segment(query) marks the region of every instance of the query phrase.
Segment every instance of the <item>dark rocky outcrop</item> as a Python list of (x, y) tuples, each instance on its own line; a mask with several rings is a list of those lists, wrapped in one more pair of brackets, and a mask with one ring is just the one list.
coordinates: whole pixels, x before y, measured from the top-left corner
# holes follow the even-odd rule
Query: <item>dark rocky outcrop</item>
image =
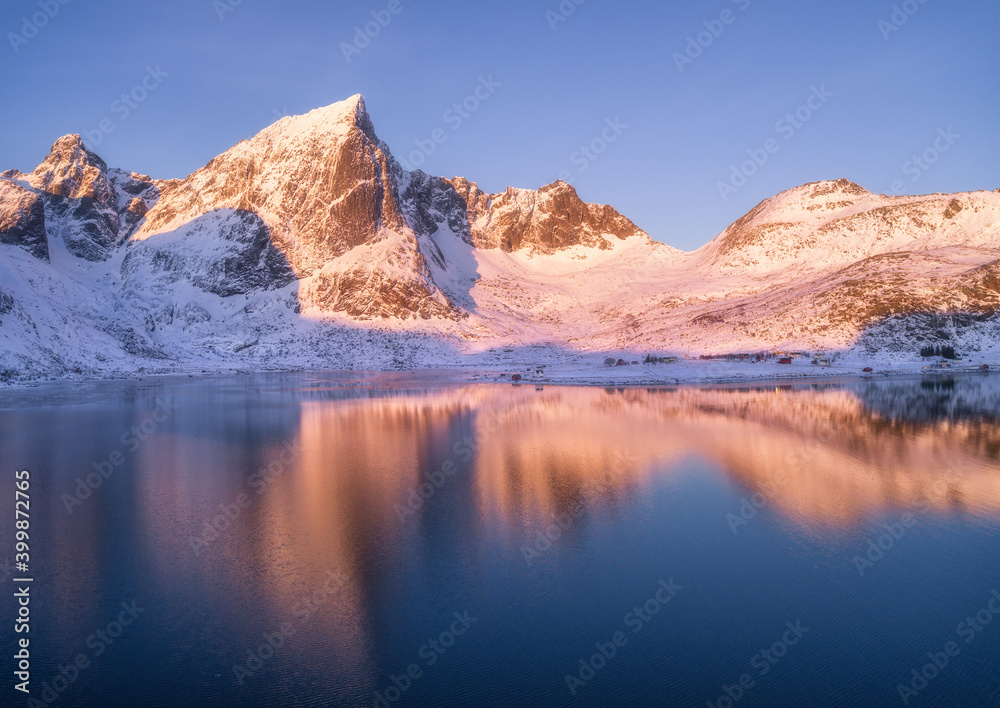
[(107, 166), (103, 160), (84, 146), (79, 135), (66, 135), (55, 143), (46, 159), (26, 178), (33, 188), (45, 195), (50, 221), (61, 221), (60, 233), (69, 252), (85, 260), (96, 261), (106, 260), (121, 243), (119, 217), (116, 207), (117, 194), (109, 179)]
[[(166, 286), (185, 279), (199, 289), (224, 297), (256, 291), (278, 289), (293, 282), (294, 274), (281, 252), (272, 244), (268, 227), (258, 215), (248, 212), (224, 210), (202, 216), (175, 233), (169, 233), (131, 244), (122, 265), (122, 274), (127, 286), (148, 287), (152, 281)], [(225, 243), (224, 249), (215, 248), (220, 239)]]
[(472, 243), (476, 248), (498, 248), (507, 252), (528, 248), (540, 253), (551, 253), (577, 245), (606, 249), (611, 247), (610, 238), (622, 240), (635, 236), (645, 236), (644, 232), (610, 206), (587, 204), (580, 199), (574, 188), (565, 182), (559, 181), (536, 190), (510, 188), (499, 194), (486, 194), (475, 184), (461, 177), (448, 181), (466, 205)]
[(43, 200), (35, 193), (6, 180), (0, 180), (0, 243), (19, 246), (38, 258), (48, 260), (49, 253), (45, 222), (45, 213)]

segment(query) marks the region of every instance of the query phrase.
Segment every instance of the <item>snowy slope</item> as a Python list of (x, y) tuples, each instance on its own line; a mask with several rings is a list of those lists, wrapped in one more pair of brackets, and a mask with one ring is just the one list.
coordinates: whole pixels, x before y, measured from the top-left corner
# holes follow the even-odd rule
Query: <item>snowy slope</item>
[(922, 342), (952, 341), (968, 352), (993, 351), (1000, 322), (1000, 192), (908, 197), (876, 195), (845, 179), (803, 185), (766, 200), (704, 247), (688, 254), (655, 241), (611, 207), (584, 203), (566, 183), (488, 194), (464, 177), (448, 179), (403, 170), (377, 135), (360, 95), (301, 116), (284, 118), (249, 140), (241, 142), (183, 180), (161, 180), (108, 167), (75, 136), (62, 137), (36, 171), (0, 173), (0, 380), (55, 376), (133, 375), (138, 372), (233, 369), (396, 368), (500, 361), (493, 355), (509, 348), (515, 357), (537, 358), (538, 346), (566, 358), (598, 352), (717, 353), (773, 349), (850, 350), (865, 356), (913, 357)]

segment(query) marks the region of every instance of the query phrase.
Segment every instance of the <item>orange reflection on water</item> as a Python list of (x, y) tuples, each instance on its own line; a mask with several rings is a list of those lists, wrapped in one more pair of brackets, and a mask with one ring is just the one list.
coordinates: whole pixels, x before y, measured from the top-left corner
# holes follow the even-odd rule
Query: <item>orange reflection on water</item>
[[(850, 389), (697, 389), (659, 390), (491, 386), (468, 386), (374, 398), (295, 401), (271, 438), (234, 463), (246, 443), (213, 436), (159, 435), (138, 453), (137, 503), (151, 562), (167, 576), (178, 562), (194, 560), (187, 543), (202, 521), (191, 509), (193, 500), (211, 500), (197, 508), (202, 515), (246, 492), (252, 501), (237, 523), (196, 560), (204, 564), (204, 593), (224, 597), (251, 574), (260, 593), (258, 611), (265, 617), (288, 617), (324, 585), (327, 570), (342, 573), (345, 584), (312, 611), (307, 630), (324, 638), (345, 672), (337, 680), (360, 686), (369, 681), (381, 631), (372, 610), (393, 603), (406, 572), (444, 551), (452, 568), (464, 566), (462, 553), (491, 546), (481, 536), (514, 540), (580, 506), (595, 514), (635, 514), (642, 496), (667, 482), (681, 491), (690, 474), (702, 474), (731, 487), (732, 497), (720, 497), (720, 522), (735, 500), (758, 492), (766, 497), (768, 509), (817, 536), (851, 530), (891, 508), (921, 509), (995, 519), (1000, 515), (1000, 427), (985, 416), (965, 415), (909, 421), (891, 416), (893, 398), (865, 400)], [(272, 469), (266, 487), (253, 486), (251, 473)], [(442, 605), (462, 606), (462, 598), (451, 597)], [(178, 519), (190, 530), (177, 534)], [(441, 481), (428, 487), (429, 473)]]
[[(229, 543), (248, 544), (232, 557), (259, 559), (257, 572), (270, 574), (278, 606), (303, 591), (297, 568), (343, 569), (352, 579), (341, 601), (356, 605), (369, 589), (365, 560), (375, 555), (404, 554), (423, 543), (419, 535), (428, 523), (460, 523), (461, 532), (511, 535), (582, 504), (610, 509), (644, 492), (652, 482), (676, 477), (680, 459), (700, 458), (722, 473), (738, 497), (760, 492), (770, 508), (815, 532), (855, 527), (890, 507), (921, 508), (995, 518), (1000, 508), (1000, 426), (984, 417), (970, 416), (921, 421), (892, 420), (850, 390), (696, 389), (660, 390), (470, 386), (386, 397), (298, 403), (284, 440), (270, 443), (242, 463), (257, 470), (282, 459), (287, 441), (296, 451), (264, 489), (249, 493), (254, 502), (244, 515), (250, 533), (234, 534)], [(187, 540), (169, 532), (172, 521), (190, 515), (188, 499), (198, 497), (228, 501), (247, 486), (247, 471), (225, 466), (232, 449), (216, 439), (157, 438), (139, 452), (142, 474), (135, 490), (140, 504), (158, 508), (146, 516), (161, 547), (180, 554)], [(186, 461), (186, 465), (162, 465), (163, 457)], [(207, 462), (210, 469), (197, 471), (195, 457)], [(428, 486), (428, 474), (437, 475), (438, 483)]]
[(433, 512), (434, 499), (425, 503), (414, 494), (430, 473), (450, 464), (455, 473), (444, 478), (445, 487), (464, 477), (475, 490), (474, 497), (462, 499), (483, 519), (500, 520), (499, 531), (550, 518), (581, 502), (599, 504), (640, 493), (653, 477), (673, 474), (678, 460), (694, 456), (714, 463), (735, 483), (765, 494), (773, 508), (816, 530), (850, 527), (890, 507), (922, 507), (994, 517), (1000, 505), (1000, 476), (997, 472), (1000, 427), (988, 421), (894, 422), (869, 409), (848, 390), (622, 390), (478, 386), (416, 396), (304, 405), (301, 426), (301, 478), (282, 487), (283, 506), (308, 523), (343, 525), (341, 533), (367, 544), (395, 544), (405, 537), (407, 524), (400, 523), (399, 508), (409, 506), (408, 522)]

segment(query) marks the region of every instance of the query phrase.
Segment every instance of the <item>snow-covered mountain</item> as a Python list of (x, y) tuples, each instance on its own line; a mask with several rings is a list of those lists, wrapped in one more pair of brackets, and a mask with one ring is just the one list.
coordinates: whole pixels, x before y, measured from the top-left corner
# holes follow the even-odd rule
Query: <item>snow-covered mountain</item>
[(84, 375), (220, 368), (391, 368), (487, 361), (495, 351), (543, 346), (562, 352), (625, 351), (725, 352), (780, 348), (915, 352), (923, 340), (949, 339), (968, 349), (980, 348), (1000, 331), (1000, 191), (901, 198), (874, 194), (844, 179), (803, 185), (766, 200), (700, 250), (686, 254), (656, 241), (611, 207), (584, 203), (566, 183), (489, 194), (465, 178), (446, 179), (404, 170), (377, 135), (360, 95), (301, 116), (283, 118), (251, 139), (238, 144), (183, 180), (162, 180), (110, 168), (74, 135), (59, 138), (48, 157), (30, 175), (13, 170), (0, 174), (0, 377)]

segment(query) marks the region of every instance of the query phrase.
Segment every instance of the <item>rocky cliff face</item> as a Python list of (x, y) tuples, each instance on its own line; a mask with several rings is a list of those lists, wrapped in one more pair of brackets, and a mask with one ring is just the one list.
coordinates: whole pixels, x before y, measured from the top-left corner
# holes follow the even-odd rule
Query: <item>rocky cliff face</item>
[[(268, 239), (301, 284), (302, 306), (329, 313), (342, 312), (357, 318), (456, 317), (456, 311), (431, 281), (413, 231), (402, 215), (392, 158), (375, 133), (362, 98), (358, 96), (302, 116), (284, 118), (250, 140), (236, 145), (184, 180), (155, 183), (160, 195), (132, 240), (139, 243), (164, 243), (205, 214), (226, 210), (255, 216), (268, 234)], [(245, 273), (253, 271), (259, 253), (256, 247), (230, 267)], [(272, 282), (282, 288), (283, 276)]]
[(182, 180), (161, 180), (110, 168), (75, 136), (62, 137), (35, 171), (0, 173), (0, 366), (102, 371), (123, 355), (131, 361), (198, 361), (208, 358), (279, 367), (413, 366), (419, 350), (431, 352), (438, 363), (465, 351), (544, 343), (570, 350), (614, 349), (720, 351), (784, 348), (908, 347), (919, 337), (940, 337), (939, 315), (961, 323), (964, 347), (1000, 314), (1000, 192), (900, 197), (878, 196), (845, 179), (806, 184), (766, 200), (707, 245), (688, 255), (655, 241), (611, 207), (584, 203), (567, 183), (487, 194), (473, 181), (404, 171), (378, 136), (360, 95), (301, 116), (284, 118)]
[(376, 136), (360, 95), (346, 101), (296, 118), (284, 118), (251, 139), (236, 145), (184, 180), (157, 182), (161, 194), (135, 238), (141, 240), (173, 228), (210, 209), (228, 208), (258, 213), (274, 223), (272, 238), (301, 277), (307, 275), (359, 245), (379, 241), (387, 231), (401, 232), (407, 227), (399, 211), (399, 200), (389, 163), (390, 159)]
[(45, 223), (44, 201), (34, 192), (7, 181), (0, 179), (0, 243), (18, 246), (40, 259), (48, 260), (48, 244)]
[(638, 227), (609, 206), (583, 203), (571, 185), (559, 181), (536, 190), (510, 188), (499, 194), (484, 194), (475, 183), (461, 177), (446, 181), (465, 204), (472, 244), (477, 248), (512, 252), (527, 248), (537, 253), (549, 254), (577, 245), (608, 250), (615, 239), (624, 240), (634, 236), (647, 236)]
[(236, 146), (184, 180), (156, 182), (157, 197), (132, 240), (136, 243), (161, 240), (209, 212), (228, 209), (257, 215), (268, 228), (271, 242), (301, 282), (299, 297), (304, 308), (330, 313), (342, 312), (357, 319), (458, 318), (462, 313), (434, 282), (425, 259), (434, 258), (447, 267), (431, 237), (445, 227), (475, 249), (527, 250), (547, 254), (575, 245), (608, 249), (611, 241), (644, 233), (610, 207), (584, 204), (569, 185), (560, 182), (536, 191), (514, 189), (488, 196), (464, 179), (447, 180), (402, 170), (376, 134), (362, 98), (357, 96), (303, 116), (284, 118), (251, 139)]
[[(154, 286), (163, 293), (176, 283), (187, 282), (199, 289), (225, 298), (238, 294), (283, 288), (295, 279), (294, 273), (282, 254), (272, 243), (269, 229), (262, 219), (252, 212), (221, 209), (202, 215), (186, 225), (159, 238), (138, 241), (128, 250), (122, 264), (121, 273), (126, 287), (138, 292)], [(217, 248), (220, 240), (224, 248)]]
[(49, 221), (61, 225), (60, 234), (71, 254), (90, 261), (106, 260), (120, 243), (119, 215), (116, 209), (116, 192), (109, 179), (107, 166), (97, 155), (86, 149), (78, 135), (70, 135), (57, 140), (45, 161), (26, 177), (28, 183), (39, 192), (44, 194), (49, 213)]
[[(34, 234), (36, 256), (48, 250), (48, 239), (39, 237), (44, 231), (60, 239), (70, 254), (88, 261), (97, 262), (106, 260), (122, 245), (146, 211), (146, 202), (140, 197), (153, 187), (149, 182), (108, 168), (102, 159), (85, 147), (78, 135), (67, 135), (57, 141), (44, 161), (29, 175), (12, 170), (0, 175), (0, 185), (6, 190), (7, 198), (0, 198), (0, 205), (8, 205), (26, 197), (15, 197), (15, 189), (32, 194), (35, 212), (29, 218), (31, 226), (26, 228)], [(44, 213), (44, 219), (39, 215), (38, 208)]]

